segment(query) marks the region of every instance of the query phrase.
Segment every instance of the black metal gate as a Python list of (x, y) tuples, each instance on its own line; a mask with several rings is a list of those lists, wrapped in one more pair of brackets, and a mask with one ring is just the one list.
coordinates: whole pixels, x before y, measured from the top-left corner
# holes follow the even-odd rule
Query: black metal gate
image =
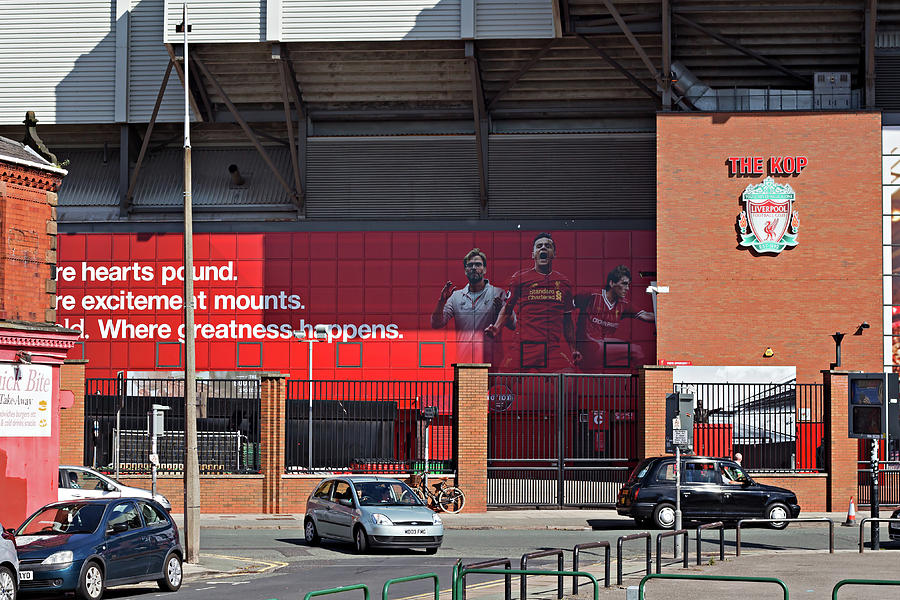
[(619, 489), (636, 462), (637, 450), (636, 413), (638, 378), (631, 375), (529, 374), (491, 374), (489, 378), (488, 459), (488, 506), (613, 506)]

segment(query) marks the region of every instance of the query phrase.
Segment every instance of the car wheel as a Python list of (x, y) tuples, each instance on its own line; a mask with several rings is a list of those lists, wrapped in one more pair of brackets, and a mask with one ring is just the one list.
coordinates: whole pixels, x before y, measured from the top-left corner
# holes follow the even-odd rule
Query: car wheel
[(12, 570), (7, 567), (0, 567), (0, 600), (15, 600), (17, 592), (15, 579)]
[(369, 549), (369, 544), (368, 537), (363, 527), (360, 526), (355, 529), (354, 537), (356, 552), (360, 554), (366, 553)]
[(437, 553), (438, 549), (438, 547), (427, 547), (424, 552), (428, 555), (433, 555)]
[(654, 510), (652, 518), (654, 523), (658, 528), (665, 529), (672, 529), (675, 524), (675, 506), (668, 502), (664, 502), (657, 505)]
[(104, 574), (100, 566), (97, 562), (91, 561), (84, 567), (80, 576), (75, 595), (82, 600), (98, 600), (102, 597), (104, 590)]
[(164, 566), (163, 577), (157, 580), (158, 587), (163, 591), (174, 592), (178, 590), (181, 586), (183, 577), (182, 564), (181, 558), (176, 553), (170, 553), (167, 557)]
[(314, 522), (311, 518), (307, 518), (305, 522), (304, 528), (305, 540), (309, 545), (315, 545), (319, 543), (320, 537), (318, 533)]
[[(766, 518), (771, 519), (786, 519), (790, 518), (790, 512), (788, 508), (784, 503), (777, 502), (770, 505), (767, 509), (766, 514)], [(788, 521), (776, 521), (768, 524), (772, 529), (781, 530), (785, 529), (788, 525)]]

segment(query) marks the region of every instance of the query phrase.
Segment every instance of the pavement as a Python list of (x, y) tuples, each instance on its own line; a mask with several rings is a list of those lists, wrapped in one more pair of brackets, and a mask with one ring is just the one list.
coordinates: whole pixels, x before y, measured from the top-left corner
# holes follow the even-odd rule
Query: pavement
[[(702, 589), (702, 598), (739, 598), (743, 600), (758, 598), (831, 598), (832, 587), (842, 579), (900, 580), (896, 550), (866, 551), (863, 555), (854, 549), (839, 549), (832, 555), (826, 550), (788, 551), (746, 550), (738, 557), (728, 547), (725, 561), (720, 561), (715, 543), (704, 544), (703, 564), (695, 566), (694, 536), (692, 531), (690, 543), (690, 567), (686, 570), (673, 560), (664, 560), (663, 574), (741, 577), (774, 577), (784, 582), (790, 594), (783, 596), (778, 583), (730, 581), (651, 580), (647, 582), (645, 598), (649, 600), (682, 600)], [(483, 513), (441, 514), (446, 529), (599, 530), (621, 528), (632, 521), (608, 509), (586, 510), (494, 510)], [(275, 571), (286, 564), (231, 556), (206, 554), (201, 551), (199, 564), (184, 564), (185, 579), (200, 579)], [(283, 529), (303, 532), (303, 514), (201, 514), (200, 529)], [(637, 587), (645, 573), (643, 559), (623, 561), (623, 586), (616, 586), (615, 547), (612, 551), (612, 587), (606, 590), (602, 588), (603, 562), (581, 566), (601, 581), (600, 598), (637, 600)], [(900, 598), (900, 587), (849, 585), (842, 588), (838, 596), (840, 600), (883, 598)], [(556, 578), (529, 577), (528, 597), (556, 598)], [(502, 597), (502, 587), (487, 586), (480, 590), (477, 586), (466, 594), (470, 600), (482, 597)], [(803, 513), (802, 517), (829, 517), (838, 525), (846, 520), (846, 513)], [(592, 598), (591, 587), (584, 579), (578, 597)], [(183, 514), (173, 514), (178, 526), (183, 528)], [(734, 540), (734, 529), (726, 533), (726, 540)], [(566, 583), (566, 596), (571, 598), (571, 583)], [(881, 540), (888, 541), (887, 530), (884, 525)], [(869, 514), (857, 512), (856, 523)], [(514, 597), (519, 586), (513, 584)], [(710, 540), (716, 535), (710, 532)]]

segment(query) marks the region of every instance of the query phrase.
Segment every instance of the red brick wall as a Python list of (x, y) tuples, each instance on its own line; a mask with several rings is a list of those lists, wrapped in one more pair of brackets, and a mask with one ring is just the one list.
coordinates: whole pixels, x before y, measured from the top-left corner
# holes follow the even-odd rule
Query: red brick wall
[(261, 441), (260, 446), (261, 472), (264, 477), (263, 493), (261, 501), (265, 513), (281, 513), (281, 485), (285, 461), (285, 437), (286, 375), (267, 375), (260, 380), (261, 421), (260, 425)]
[(833, 371), (823, 373), (825, 386), (825, 431), (826, 463), (831, 475), (827, 491), (828, 510), (836, 511), (845, 509), (851, 496), (856, 497), (858, 488), (857, 470), (858, 440), (848, 438), (848, 378), (846, 372)]
[(455, 388), (454, 399), (454, 411), (457, 423), (454, 435), (454, 446), (456, 450), (457, 470), (457, 485), (462, 489), (466, 496), (464, 512), (481, 512), (486, 510), (487, 494), (487, 458), (488, 364), (455, 364), (454, 369)]
[[(263, 475), (203, 475), (200, 479), (201, 512), (207, 514), (223, 514), (262, 513), (266, 512), (262, 504), (264, 479)], [(184, 513), (184, 489), (183, 478), (179, 475), (159, 475), (157, 482), (157, 492), (163, 494), (171, 503), (173, 513)], [(151, 490), (151, 476), (123, 476), (118, 479), (123, 484), (148, 490)]]
[[(817, 474), (758, 474), (750, 471), (751, 477), (759, 483), (786, 488), (796, 493), (801, 509), (801, 518), (805, 513), (831, 510), (826, 503), (827, 494), (828, 477), (825, 473)], [(832, 510), (838, 510), (838, 506)]]
[(666, 395), (673, 392), (673, 368), (665, 366), (645, 366), (640, 373), (639, 382), (638, 411), (637, 417), (638, 453), (638, 459), (662, 455), (665, 453), (666, 417), (666, 410), (665, 401)]
[(57, 196), (55, 192), (60, 182), (59, 177), (25, 167), (0, 163), (0, 220), (3, 224), (3, 234), (0, 238), (0, 319), (45, 323), (55, 323), (55, 281), (51, 280), (51, 266), (56, 265), (56, 212)]
[[(670, 293), (658, 295), (658, 358), (691, 361), (696, 365), (796, 365), (799, 382), (814, 382), (834, 358), (834, 343), (830, 335), (836, 331), (852, 333), (863, 320), (872, 325), (863, 337), (848, 335), (842, 345), (844, 368), (880, 372), (882, 365), (882, 345), (878, 335), (882, 324), (881, 117), (876, 112), (823, 113), (659, 114), (657, 120), (657, 279)], [(806, 155), (809, 164), (797, 177), (775, 177), (776, 182), (789, 183), (797, 195), (794, 207), (799, 213), (798, 246), (775, 255), (756, 256), (739, 247), (735, 224), (742, 209), (741, 194), (748, 184), (761, 182), (765, 176), (730, 177), (725, 159), (736, 156), (788, 156)], [(774, 358), (762, 358), (767, 346), (775, 350)]]
[(74, 400), (72, 407), (61, 410), (60, 442), (59, 451), (59, 463), (69, 465), (81, 465), (83, 461), (84, 449), (84, 395), (85, 385), (84, 376), (86, 360), (71, 360), (60, 366), (60, 389), (73, 392)]

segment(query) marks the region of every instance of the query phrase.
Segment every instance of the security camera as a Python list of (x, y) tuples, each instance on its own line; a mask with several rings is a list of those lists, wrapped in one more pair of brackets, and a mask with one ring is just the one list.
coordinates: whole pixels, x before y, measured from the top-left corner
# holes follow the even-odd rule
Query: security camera
[(16, 354), (16, 361), (23, 364), (31, 364), (32, 360), (32, 353), (25, 351), (18, 351)]

